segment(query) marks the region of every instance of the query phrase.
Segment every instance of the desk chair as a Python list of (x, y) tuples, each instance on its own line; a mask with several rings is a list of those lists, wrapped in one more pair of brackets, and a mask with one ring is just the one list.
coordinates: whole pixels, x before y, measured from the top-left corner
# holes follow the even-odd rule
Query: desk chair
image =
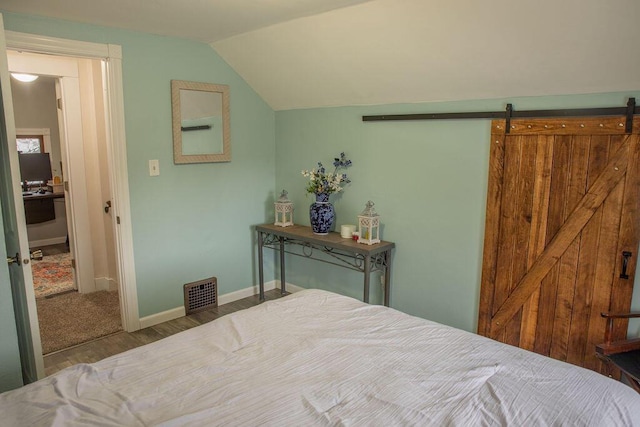
[(628, 379), (631, 385), (636, 391), (640, 393), (640, 338), (622, 340), (612, 342), (611, 338), (614, 320), (621, 319), (640, 318), (640, 313), (602, 313), (601, 316), (607, 319), (607, 323), (605, 333), (605, 343), (596, 345), (596, 354), (607, 363), (619, 369), (624, 376)]

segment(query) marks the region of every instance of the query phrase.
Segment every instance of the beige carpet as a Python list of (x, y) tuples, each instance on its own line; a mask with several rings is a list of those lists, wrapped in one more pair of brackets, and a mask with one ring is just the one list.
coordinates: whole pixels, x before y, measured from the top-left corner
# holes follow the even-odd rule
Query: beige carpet
[(88, 294), (81, 294), (74, 292), (52, 296), (47, 298), (37, 298), (37, 307), (43, 351), (46, 354), (69, 347), (122, 330), (118, 296), (117, 291), (110, 292), (106, 291), (99, 291)]

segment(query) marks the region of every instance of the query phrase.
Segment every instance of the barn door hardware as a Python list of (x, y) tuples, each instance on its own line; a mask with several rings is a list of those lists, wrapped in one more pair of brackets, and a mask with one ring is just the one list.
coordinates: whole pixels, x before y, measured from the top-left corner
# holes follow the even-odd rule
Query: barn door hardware
[(627, 273), (628, 264), (629, 260), (632, 255), (632, 253), (628, 251), (623, 251), (622, 254), (622, 271), (620, 275), (620, 278), (625, 279), (629, 279), (629, 275)]
[(513, 113), (513, 109), (512, 104), (508, 103), (506, 108), (505, 117), (505, 133), (508, 134), (510, 133), (511, 125), (511, 118)]
[(628, 135), (632, 132), (633, 124), (633, 118), (634, 112), (636, 108), (635, 98), (629, 98), (627, 105), (626, 114), (626, 122), (625, 131)]
[(506, 133), (509, 133), (511, 119), (528, 118), (566, 117), (626, 116), (626, 124), (625, 129), (628, 134), (632, 133), (633, 121), (633, 115), (640, 115), (640, 107), (636, 106), (635, 97), (628, 98), (627, 107), (614, 107), (567, 109), (537, 110), (528, 110), (518, 111), (514, 110), (512, 104), (507, 104), (506, 111), (480, 112), (427, 113), (413, 114), (379, 115), (362, 116), (363, 121), (395, 121), (420, 120), (473, 119), (506, 119)]

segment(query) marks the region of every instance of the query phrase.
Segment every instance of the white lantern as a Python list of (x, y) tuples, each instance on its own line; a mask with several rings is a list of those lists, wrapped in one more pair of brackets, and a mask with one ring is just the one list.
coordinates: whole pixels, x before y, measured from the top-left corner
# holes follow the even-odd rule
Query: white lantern
[(359, 234), (358, 243), (361, 243), (370, 245), (375, 244), (380, 242), (379, 236), (380, 222), (380, 217), (373, 208), (374, 204), (372, 201), (368, 201), (364, 210), (358, 217), (358, 232)]
[(288, 199), (286, 190), (282, 190), (281, 194), (277, 201), (274, 203), (275, 207), (275, 220), (274, 225), (285, 227), (294, 225), (293, 220), (293, 203)]

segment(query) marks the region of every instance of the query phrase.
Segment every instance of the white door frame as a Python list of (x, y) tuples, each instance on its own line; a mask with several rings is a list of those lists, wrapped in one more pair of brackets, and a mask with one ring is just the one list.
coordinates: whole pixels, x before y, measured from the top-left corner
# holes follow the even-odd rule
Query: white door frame
[(105, 74), (103, 85), (106, 91), (105, 103), (108, 159), (110, 171), (110, 184), (112, 195), (112, 209), (115, 220), (114, 235), (120, 302), (124, 330), (130, 332), (140, 329), (135, 272), (127, 165), (122, 74), (122, 50), (120, 45), (92, 43), (10, 31), (5, 31), (6, 45), (7, 49), (44, 54), (100, 59), (104, 61)]

